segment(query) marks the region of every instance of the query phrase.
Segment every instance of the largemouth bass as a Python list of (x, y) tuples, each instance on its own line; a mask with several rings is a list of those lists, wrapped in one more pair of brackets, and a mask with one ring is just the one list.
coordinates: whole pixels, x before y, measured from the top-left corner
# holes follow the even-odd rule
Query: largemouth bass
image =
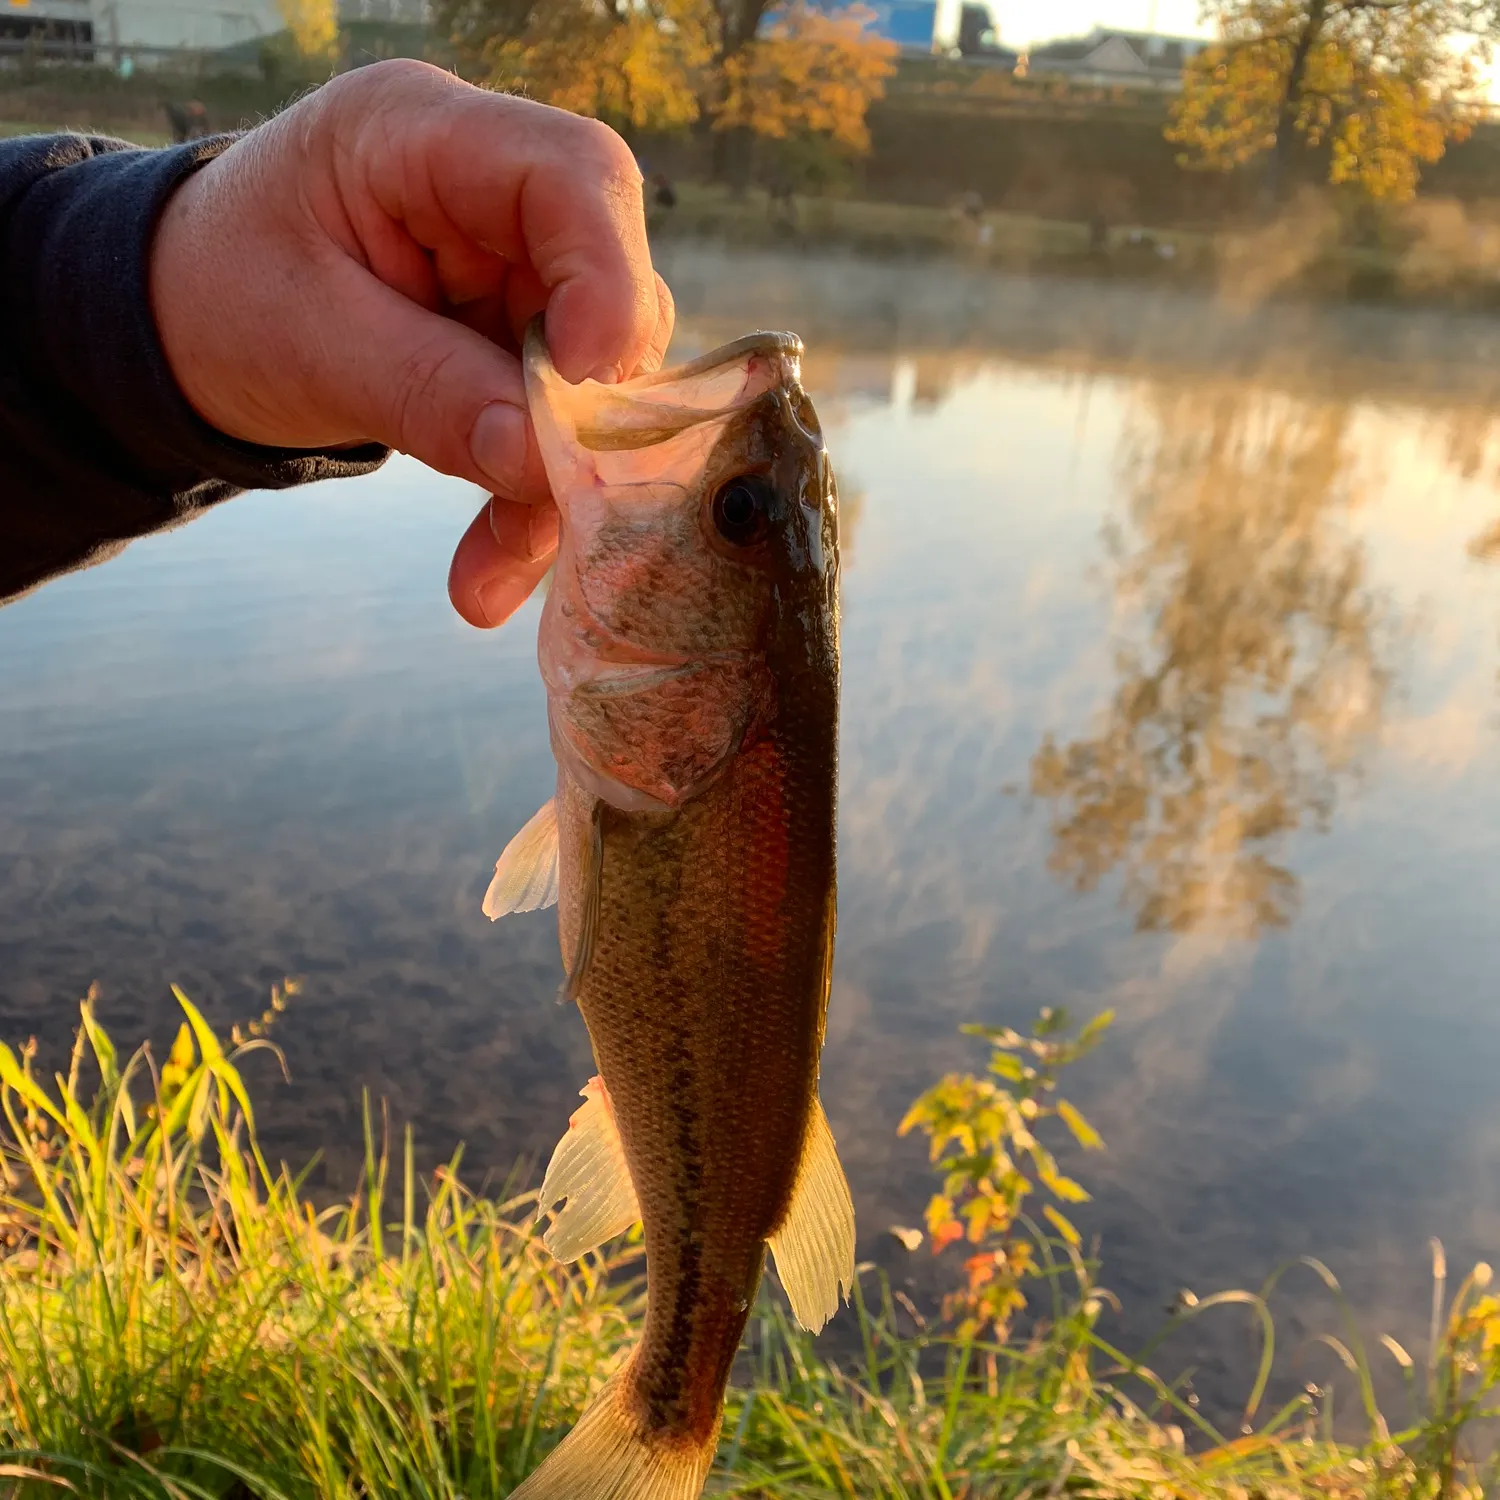
[(558, 791), (502, 854), (484, 908), (492, 918), (557, 902), (567, 995), (579, 1003), (598, 1069), (549, 1165), (541, 1195), (548, 1247), (567, 1262), (642, 1221), (647, 1263), (647, 1314), (639, 1344), (564, 1441), (515, 1493), (517, 1500), (695, 1500), (718, 1444), (724, 1392), (769, 1248), (797, 1319), (817, 1331), (846, 1296), (854, 1275), (854, 1209), (816, 1089), (834, 946), (839, 605), (836, 491), (817, 418), (800, 382), (801, 343), (789, 334), (755, 334), (674, 370), (612, 386), (562, 381), (534, 328), (524, 351), (529, 404), (561, 522), (561, 545), (538, 636)]

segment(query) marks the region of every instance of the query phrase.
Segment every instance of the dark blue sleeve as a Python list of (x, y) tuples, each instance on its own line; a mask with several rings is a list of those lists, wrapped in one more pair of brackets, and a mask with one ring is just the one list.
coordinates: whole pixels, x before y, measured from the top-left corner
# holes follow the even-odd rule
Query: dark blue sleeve
[(276, 488), (367, 472), (383, 461), (387, 450), (373, 445), (332, 454), (263, 448), (230, 439), (201, 421), (178, 389), (159, 343), (149, 305), (147, 258), (156, 218), (175, 185), (229, 144), (224, 138), (163, 150), (143, 150), (109, 139), (62, 135), (0, 141), (0, 603), (59, 573), (104, 559), (135, 537), (174, 525), (244, 488)]

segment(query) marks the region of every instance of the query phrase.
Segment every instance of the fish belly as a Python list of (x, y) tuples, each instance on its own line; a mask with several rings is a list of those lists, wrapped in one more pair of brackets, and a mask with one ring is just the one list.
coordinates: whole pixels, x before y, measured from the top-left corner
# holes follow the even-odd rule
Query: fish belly
[[(599, 909), (593, 948), (577, 992), (641, 1206), (647, 1259), (648, 1311), (642, 1341), (632, 1361), (629, 1397), (644, 1429), (703, 1445), (717, 1432), (724, 1390), (762, 1270), (766, 1241), (786, 1212), (815, 1099), (831, 940), (833, 871), (832, 789), (769, 737), (743, 752), (710, 788), (675, 813), (633, 815), (601, 808)], [(562, 850), (586, 850), (593, 802), (574, 787), (559, 797)], [(560, 916), (576, 941), (577, 899)]]

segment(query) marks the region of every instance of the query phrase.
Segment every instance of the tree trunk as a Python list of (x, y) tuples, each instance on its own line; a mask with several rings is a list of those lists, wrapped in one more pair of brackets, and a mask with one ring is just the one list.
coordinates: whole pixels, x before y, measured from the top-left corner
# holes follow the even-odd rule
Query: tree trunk
[(754, 138), (750, 130), (741, 127), (713, 133), (713, 173), (715, 181), (728, 186), (736, 197), (742, 197), (748, 190), (751, 182)]
[[(719, 29), (717, 98), (713, 101), (709, 113), (715, 113), (722, 96), (722, 72), (724, 64), (741, 48), (753, 41), (765, 12), (770, 8), (771, 0), (715, 0)], [(712, 146), (713, 180), (729, 186), (736, 196), (744, 195), (750, 184), (753, 149), (753, 133), (744, 127), (714, 132)]]
[(1269, 163), (1269, 196), (1275, 206), (1284, 203), (1290, 195), (1292, 184), (1292, 168), (1297, 155), (1298, 133), (1296, 125), (1310, 53), (1318, 41), (1327, 19), (1329, 0), (1309, 0), (1306, 18), (1295, 45), (1278, 111), (1275, 145)]

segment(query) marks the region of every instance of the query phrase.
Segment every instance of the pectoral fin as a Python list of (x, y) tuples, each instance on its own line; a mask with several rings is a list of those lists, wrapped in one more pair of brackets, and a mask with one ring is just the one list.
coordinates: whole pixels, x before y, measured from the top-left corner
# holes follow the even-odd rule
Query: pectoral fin
[(815, 1102), (813, 1119), (809, 1123), (799, 1171), (785, 1219), (769, 1239), (778, 1274), (799, 1324), (813, 1332), (820, 1331), (854, 1285), (855, 1221), (851, 1196), (821, 1102)]
[(571, 1262), (634, 1225), (642, 1217), (604, 1080), (595, 1076), (581, 1092), (586, 1102), (570, 1117), (569, 1128), (556, 1147), (545, 1176), (537, 1216), (552, 1210), (553, 1220), (542, 1239), (559, 1261)]
[(501, 855), (483, 903), (483, 913), (492, 920), (511, 913), (533, 911), (554, 905), (558, 899), (558, 831), (555, 801), (550, 799), (515, 836)]

